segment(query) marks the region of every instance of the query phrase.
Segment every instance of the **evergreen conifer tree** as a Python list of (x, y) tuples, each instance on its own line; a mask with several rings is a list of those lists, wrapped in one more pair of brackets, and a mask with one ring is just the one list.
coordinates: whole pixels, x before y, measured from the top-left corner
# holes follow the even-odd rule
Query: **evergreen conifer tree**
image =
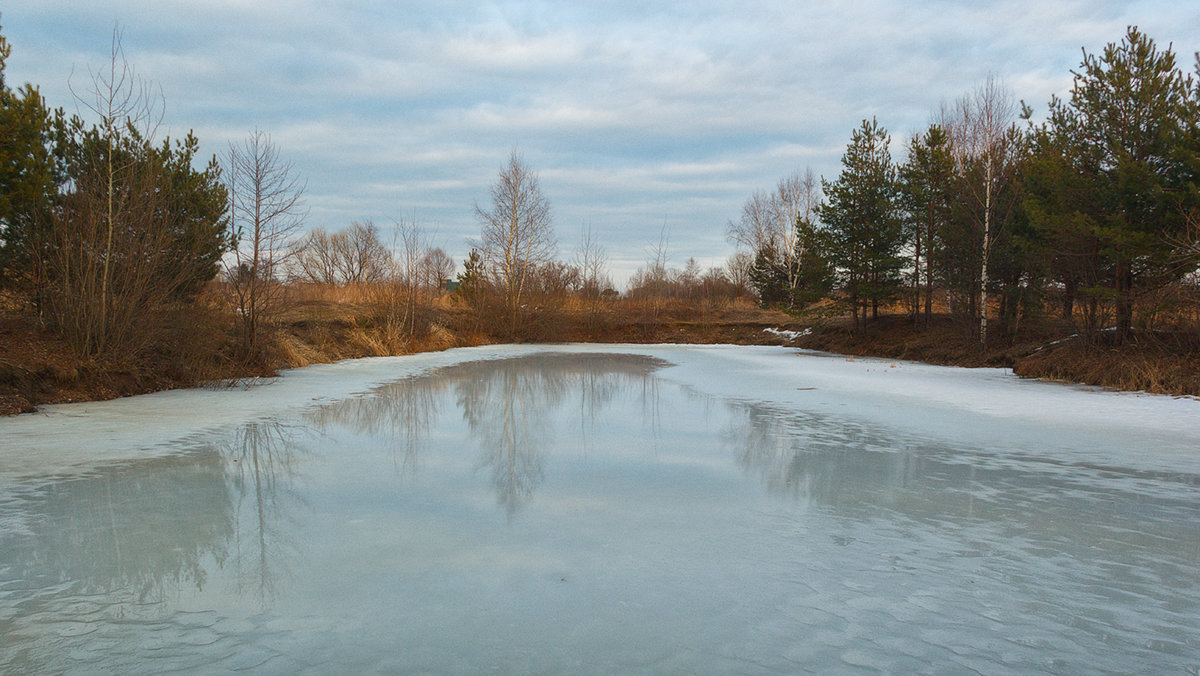
[(1035, 225), (1064, 257), (1074, 250), (1088, 253), (1092, 262), (1084, 274), (1075, 275), (1068, 283), (1095, 283), (1107, 286), (1106, 295), (1114, 299), (1118, 341), (1125, 339), (1132, 325), (1135, 294), (1145, 284), (1170, 278), (1171, 238), (1180, 234), (1186, 213), (1195, 207), (1196, 162), (1188, 140), (1197, 123), (1196, 93), (1189, 78), (1178, 68), (1170, 48), (1163, 51), (1134, 26), (1119, 44), (1108, 44), (1100, 55), (1085, 53), (1068, 100), (1052, 100), (1047, 138), (1042, 140), (1031, 205)]
[(863, 326), (869, 306), (872, 318), (878, 317), (879, 306), (895, 298), (901, 283), (901, 270), (904, 263), (900, 250), (905, 241), (899, 204), (897, 172), (888, 148), (890, 136), (873, 118), (856, 129), (842, 159), (843, 169), (837, 180), (831, 183), (822, 180), (826, 201), (819, 209), (820, 218), (826, 224), (830, 259), (837, 268), (841, 284), (852, 306), (856, 325)]

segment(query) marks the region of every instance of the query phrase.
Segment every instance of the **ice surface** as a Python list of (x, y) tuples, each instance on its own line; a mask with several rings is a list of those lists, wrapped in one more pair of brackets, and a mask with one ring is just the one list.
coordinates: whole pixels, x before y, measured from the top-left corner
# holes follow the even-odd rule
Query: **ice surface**
[[(918, 431), (959, 435), (982, 442), (1055, 447), (1082, 458), (1095, 451), (1098, 459), (1143, 463), (1153, 468), (1195, 470), (1200, 456), (1192, 451), (1200, 446), (1200, 402), (1193, 398), (1120, 392), (1017, 378), (1007, 369), (969, 369), (935, 366), (905, 361), (843, 356), (774, 347), (711, 346), (573, 345), (554, 348), (579, 354), (600, 353), (644, 354), (675, 364), (662, 375), (708, 395), (800, 406), (808, 410), (839, 411), (862, 417), (880, 416), (887, 423)], [(353, 360), (286, 371), (280, 377), (247, 387), (178, 390), (108, 401), (43, 407), (38, 413), (0, 419), (0, 471), (54, 471), (70, 465), (154, 454), (181, 437), (208, 429), (218, 429), (344, 398), (389, 381), (465, 361), (502, 359), (543, 351), (535, 345), (459, 349), (401, 357)], [(1129, 433), (1146, 442), (1117, 450), (1117, 457), (1104, 458), (1105, 448), (1088, 449), (1076, 439), (1107, 439), (1110, 431)], [(1042, 425), (1037, 428), (1031, 441), (1027, 429)]]
[(0, 672), (140, 672), (169, 670), (304, 672), (792, 673), (800, 671), (970, 672), (1197, 671), (1200, 656), (1200, 401), (1020, 380), (1003, 369), (971, 370), (801, 352), (782, 348), (570, 345), (489, 347), (306, 368), (249, 388), (171, 392), (102, 403), (50, 407), (39, 414), (0, 420)]

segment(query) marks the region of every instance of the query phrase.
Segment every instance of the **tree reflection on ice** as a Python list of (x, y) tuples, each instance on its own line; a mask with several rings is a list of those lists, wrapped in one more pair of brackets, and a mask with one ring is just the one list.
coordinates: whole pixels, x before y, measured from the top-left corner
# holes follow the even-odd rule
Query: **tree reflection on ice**
[(384, 385), (366, 394), (312, 411), (307, 418), (320, 428), (335, 424), (389, 439), (400, 473), (415, 472), (430, 434), (441, 416), (441, 393), (450, 391), (465, 423), (481, 452), (478, 468), (487, 471), (498, 503), (511, 518), (531, 499), (544, 478), (546, 452), (557, 437), (550, 421), (552, 412), (577, 400), (581, 438), (586, 440), (588, 428), (596, 425), (604, 410), (618, 394), (632, 387), (639, 387), (651, 415), (656, 409), (653, 371), (663, 365), (663, 361), (640, 355), (551, 353), (492, 361), (466, 362)]
[(303, 431), (275, 422), (251, 422), (239, 428), (228, 442), (221, 446), (224, 455), (237, 470), (230, 472), (231, 484), (236, 488), (237, 498), (233, 506), (234, 521), (238, 526), (230, 553), (238, 593), (252, 592), (262, 603), (269, 600), (277, 591), (280, 578), (286, 574), (287, 562), (296, 550), (284, 525), (297, 521), (304, 500), (292, 490), (292, 483), (296, 479), (298, 459), (305, 451), (300, 442)]
[[(9, 495), (5, 511), (19, 511), (28, 528), (6, 528), (0, 539), (0, 569), (30, 583), (69, 582), (74, 593), (110, 595), (110, 612), (126, 615), (138, 607), (160, 603), (180, 585), (204, 589), (208, 576), (200, 561), (207, 557), (223, 563), (228, 557), (228, 542), (236, 527), (232, 517), (233, 494), (227, 479), (227, 466), (222, 455), (209, 447), (178, 454), (99, 467), (88, 474)], [(191, 509), (194, 504), (217, 507), (212, 511)]]
[[(1123, 556), (1157, 558), (1164, 549), (1196, 560), (1198, 526), (1193, 526), (1193, 537), (1179, 538), (1180, 524), (1194, 523), (1195, 502), (1179, 499), (1179, 490), (1200, 485), (1200, 476), (1061, 463), (1032, 451), (1017, 454), (948, 446), (936, 440), (897, 436), (894, 430), (874, 429), (863, 423), (758, 403), (735, 402), (728, 404), (733, 416), (722, 437), (735, 453), (739, 466), (773, 493), (836, 508), (844, 516), (871, 519), (886, 510), (905, 520), (937, 527), (975, 525), (985, 527), (990, 538), (998, 529), (1005, 534), (1007, 546), (1023, 548), (1035, 556), (1071, 555), (1082, 560), (1106, 560), (1117, 551)], [(978, 550), (998, 553), (995, 540), (969, 543)], [(1185, 581), (1181, 576), (1155, 581), (1173, 587)], [(1155, 499), (1151, 492), (1165, 488), (1171, 499)], [(1096, 548), (1098, 542), (1108, 543), (1107, 549)]]

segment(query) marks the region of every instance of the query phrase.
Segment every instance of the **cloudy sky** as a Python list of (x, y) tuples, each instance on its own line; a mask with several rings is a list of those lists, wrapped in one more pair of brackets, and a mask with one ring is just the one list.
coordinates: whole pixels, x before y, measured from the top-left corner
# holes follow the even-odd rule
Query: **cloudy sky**
[(944, 0), (759, 1), (425, 2), (355, 0), (4, 0), (0, 22), (13, 50), (7, 69), (8, 84), (36, 83), (52, 106), (77, 109), (70, 90), (87, 91), (90, 71), (107, 63), (114, 27), (120, 26), (126, 58), (141, 77), (160, 85), (165, 104), (164, 132), (176, 137), (194, 129), (206, 154), (220, 154), (256, 127), (267, 132), (307, 185), (308, 224), (333, 229), (368, 218), (385, 227), (400, 219), (420, 223), (433, 241), (460, 261), (480, 229), (473, 213), (514, 148), (537, 173), (553, 208), (562, 257), (569, 258), (586, 227), (605, 245), (618, 282), (643, 263), (665, 231), (672, 266), (694, 256), (703, 266), (720, 265), (733, 250), (724, 233), (749, 195), (806, 166), (833, 180), (852, 128), (872, 116), (893, 133), (894, 155), (901, 160), (903, 139), (924, 127), (939, 104), (964, 96), (992, 73), (1042, 114), (1051, 93), (1066, 94), (1083, 53), (1120, 39), (1130, 23), (1174, 49), (1190, 71), (1200, 44), (1200, 4), (1192, 0), (1014, 0), (987, 2)]

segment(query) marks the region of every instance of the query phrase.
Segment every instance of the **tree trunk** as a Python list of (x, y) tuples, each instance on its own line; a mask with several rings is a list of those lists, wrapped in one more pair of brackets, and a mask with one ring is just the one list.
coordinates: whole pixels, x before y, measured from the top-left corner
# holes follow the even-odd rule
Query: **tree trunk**
[(1062, 319), (1072, 321), (1074, 316), (1074, 304), (1078, 288), (1078, 283), (1073, 280), (1065, 280), (1064, 285), (1062, 303), (1061, 307)]
[(916, 231), (914, 255), (913, 294), (913, 312), (914, 324), (920, 325), (920, 306), (921, 284), (921, 246), (922, 240), (919, 228)]
[(106, 159), (107, 199), (107, 206), (106, 223), (107, 231), (101, 283), (101, 290), (99, 328), (97, 335), (98, 343), (96, 347), (97, 352), (103, 351), (103, 342), (107, 332), (108, 289), (110, 272), (110, 262), (112, 255), (112, 245), (114, 226), (114, 177), (113, 156), (114, 142), (111, 118), (106, 123), (108, 151)]
[(1123, 344), (1129, 336), (1132, 326), (1133, 305), (1132, 298), (1132, 272), (1130, 264), (1127, 260), (1120, 260), (1117, 265), (1116, 324), (1116, 344)]
[(992, 194), (992, 170), (990, 155), (987, 159), (985, 199), (984, 226), (983, 230), (979, 302), (980, 332), (980, 346), (986, 346), (988, 326), (988, 297), (987, 290), (990, 229), (991, 221), (990, 217)]

